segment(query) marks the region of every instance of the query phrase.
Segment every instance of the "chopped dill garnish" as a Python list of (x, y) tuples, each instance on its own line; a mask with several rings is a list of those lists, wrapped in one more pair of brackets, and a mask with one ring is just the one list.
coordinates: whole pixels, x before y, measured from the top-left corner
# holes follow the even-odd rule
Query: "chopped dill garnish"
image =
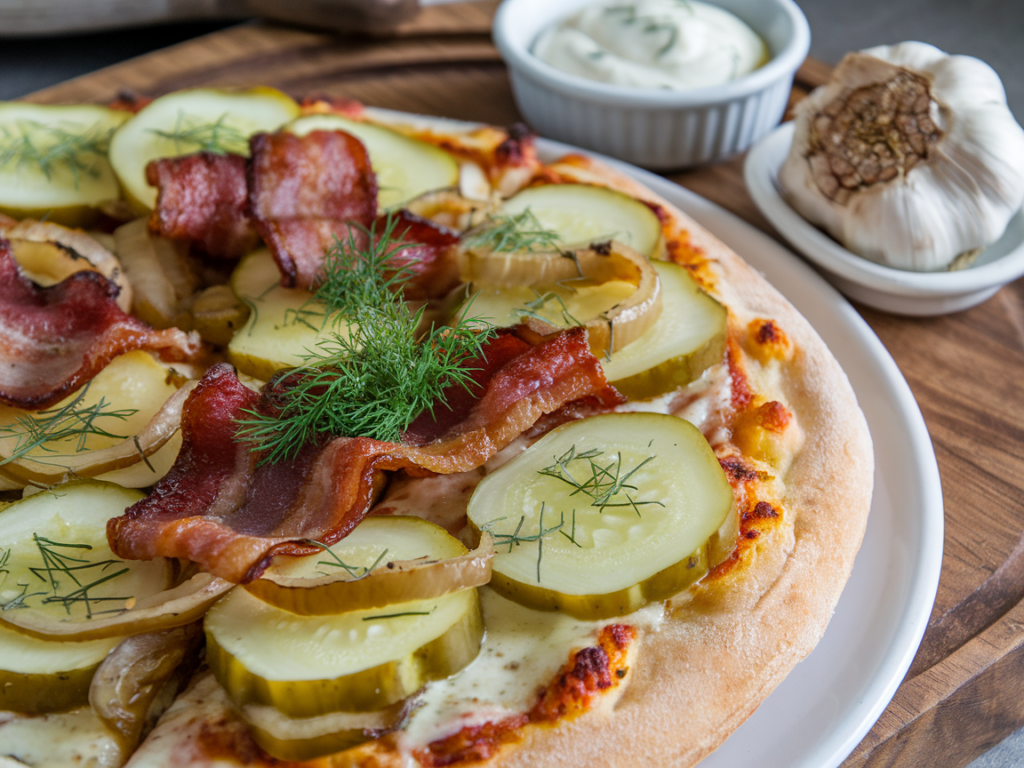
[(249, 151), (248, 135), (225, 122), (228, 116), (227, 112), (213, 122), (206, 122), (200, 117), (186, 114), (179, 110), (173, 130), (147, 129), (151, 132), (174, 143), (175, 151), (182, 154), (201, 151), (217, 154), (236, 154), (247, 155)]
[(575, 539), (575, 510), (573, 514), (572, 534), (566, 534), (563, 529), (565, 524), (564, 513), (560, 513), (560, 520), (558, 524), (544, 528), (544, 519), (546, 504), (542, 501), (539, 515), (538, 530), (536, 534), (522, 534), (522, 529), (525, 523), (525, 516), (521, 516), (515, 529), (511, 534), (495, 532), (493, 526), (497, 523), (508, 518), (504, 517), (497, 518), (481, 526), (481, 530), (485, 531), (491, 535), (494, 540), (495, 547), (499, 546), (508, 545), (508, 553), (512, 552), (513, 548), (528, 543), (537, 542), (538, 548), (536, 575), (537, 582), (540, 583), (541, 565), (543, 550), (543, 542), (545, 538), (557, 532), (562, 534), (578, 547), (582, 546)]
[[(39, 551), (43, 565), (28, 568), (29, 572), (43, 584), (50, 594), (45, 591), (28, 593), (28, 584), (18, 583), (22, 588), (22, 593), (0, 606), (3, 611), (27, 607), (25, 601), (31, 597), (47, 595), (41, 600), (41, 604), (60, 604), (70, 616), (72, 605), (84, 603), (87, 619), (99, 614), (120, 612), (129, 597), (99, 596), (91, 595), (91, 590), (128, 572), (128, 566), (112, 572), (107, 572), (112, 566), (125, 565), (122, 561), (111, 559), (92, 561), (78, 555), (93, 549), (90, 544), (58, 542), (34, 533), (33, 539)], [(96, 606), (111, 602), (122, 603), (118, 608), (97, 611)]]
[(436, 608), (436, 606), (429, 611), (411, 611), (392, 614), (368, 616), (362, 618), (362, 621), (369, 621), (387, 619), (408, 616), (424, 616), (431, 615)]
[(396, 443), (415, 417), (445, 402), (445, 388), (455, 385), (470, 388), (475, 369), (466, 364), (480, 356), (494, 329), (474, 319), (464, 319), (453, 327), (432, 327), (423, 335), (418, 334), (424, 310), (413, 312), (401, 298), (400, 288), (413, 275), (410, 266), (396, 268), (394, 258), (409, 245), (396, 234), (397, 219), (389, 215), (382, 229), (361, 229), (367, 244), (362, 246), (353, 232), (346, 243), (336, 242), (326, 257), (323, 281), (314, 298), (329, 315), (347, 320), (347, 328), (331, 331), (306, 353), (304, 363), (267, 385), (276, 413), (246, 410), (236, 435), (262, 454), (261, 463), (293, 459), (305, 444), (329, 436), (362, 436)]
[(514, 310), (515, 314), (521, 318), (529, 317), (546, 323), (550, 323), (549, 319), (539, 313), (550, 303), (560, 308), (559, 313), (563, 323), (567, 326), (580, 326), (584, 324), (570, 313), (562, 297), (553, 291), (542, 294), (534, 289), (536, 298), (524, 304), (524, 308)]
[[(654, 456), (647, 457), (631, 470), (624, 472), (621, 454), (617, 454), (605, 464), (597, 460), (605, 454), (597, 448), (577, 453), (575, 444), (551, 465), (537, 473), (559, 480), (574, 488), (570, 496), (582, 494), (590, 499), (590, 505), (602, 512), (607, 508), (630, 507), (640, 516), (640, 506), (653, 504), (664, 506), (661, 502), (637, 500), (631, 494), (639, 489), (628, 482), (641, 468), (655, 460)], [(575, 462), (579, 462), (580, 467), (570, 467)]]
[(389, 550), (385, 548), (371, 565), (367, 567), (363, 566), (354, 566), (346, 564), (341, 558), (326, 545), (322, 543), (311, 539), (306, 539), (302, 543), (319, 548), (331, 557), (332, 561), (318, 561), (317, 565), (330, 566), (340, 568), (347, 572), (354, 580), (359, 580), (370, 574), (383, 560)]
[(105, 157), (114, 128), (103, 129), (100, 122), (86, 129), (71, 125), (48, 125), (30, 120), (23, 120), (16, 123), (18, 130), (13, 132), (8, 126), (0, 127), (0, 168), (12, 163), (17, 167), (27, 166), (39, 169), (49, 180), (57, 167), (66, 167), (73, 176), (74, 186), (78, 188), (81, 174), (95, 178), (100, 174), (99, 160)]
[[(83, 401), (92, 382), (85, 385), (71, 401), (62, 406), (33, 413), (20, 414), (14, 423), (0, 427), (0, 436), (12, 435), (17, 437), (16, 446), (9, 456), (0, 461), (0, 465), (22, 458), (38, 448), (46, 452), (56, 454), (60, 449), (48, 443), (76, 438), (75, 451), (85, 450), (87, 440), (91, 435), (113, 439), (127, 439), (125, 435), (116, 434), (108, 429), (109, 420), (123, 421), (137, 413), (136, 409), (113, 409), (103, 396), (94, 405), (84, 405)], [(31, 456), (33, 460), (44, 464), (51, 463), (39, 456)]]
[(465, 246), (482, 248), (499, 253), (529, 253), (558, 251), (561, 240), (559, 234), (552, 230), (545, 229), (530, 209), (526, 208), (521, 214), (490, 216), (478, 229), (464, 240)]

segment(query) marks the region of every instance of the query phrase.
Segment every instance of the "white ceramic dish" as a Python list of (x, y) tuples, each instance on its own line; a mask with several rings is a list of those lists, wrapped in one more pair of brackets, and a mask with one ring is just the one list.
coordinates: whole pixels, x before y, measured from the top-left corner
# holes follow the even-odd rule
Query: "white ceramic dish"
[(778, 181), (778, 174), (792, 144), (793, 124), (788, 123), (778, 128), (755, 145), (745, 161), (745, 179), (752, 198), (763, 214), (784, 237), (819, 268), (828, 280), (847, 296), (874, 308), (901, 315), (939, 315), (963, 310), (983, 302), (1004, 285), (1024, 275), (1024, 213), (1020, 212), (1013, 218), (1001, 239), (983, 251), (970, 267), (953, 272), (923, 273), (896, 269), (871, 262), (848, 251), (824, 232), (808, 222), (783, 199)]
[(592, 0), (504, 0), (496, 15), (493, 26), (495, 43), (509, 68), (514, 95), (521, 112), (539, 133), (650, 168), (667, 169), (717, 161), (741, 152), (778, 123), (788, 103), (793, 77), (809, 51), (810, 35), (807, 21), (793, 0), (712, 0), (748, 23), (767, 42), (773, 59), (755, 72), (724, 85), (677, 92), (637, 89), (603, 84), (561, 72), (535, 57), (530, 50), (539, 33)]

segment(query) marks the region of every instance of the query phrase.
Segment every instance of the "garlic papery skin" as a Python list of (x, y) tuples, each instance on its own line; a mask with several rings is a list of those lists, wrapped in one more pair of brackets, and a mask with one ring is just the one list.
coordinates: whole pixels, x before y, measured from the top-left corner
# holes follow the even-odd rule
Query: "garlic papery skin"
[(886, 266), (915, 271), (947, 270), (961, 255), (975, 253), (999, 239), (1024, 202), (1024, 132), (1007, 107), (1004, 89), (997, 74), (984, 62), (968, 56), (950, 56), (933, 46), (915, 41), (848, 54), (838, 65), (829, 83), (813, 92), (797, 106), (793, 145), (778, 177), (787, 202), (806, 219), (824, 229), (850, 251)]

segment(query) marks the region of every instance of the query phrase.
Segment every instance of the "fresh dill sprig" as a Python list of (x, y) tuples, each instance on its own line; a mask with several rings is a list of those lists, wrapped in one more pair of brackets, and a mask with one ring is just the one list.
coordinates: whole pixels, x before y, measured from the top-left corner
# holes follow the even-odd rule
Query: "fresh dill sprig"
[[(77, 557), (68, 550), (78, 553), (92, 550), (92, 546), (87, 544), (58, 542), (33, 533), (33, 539), (36, 544), (43, 562), (42, 566), (29, 568), (30, 573), (44, 583), (53, 593), (42, 600), (43, 604), (59, 603), (70, 616), (72, 606), (83, 602), (88, 618), (104, 613), (120, 612), (124, 607), (108, 610), (94, 610), (97, 604), (114, 602), (125, 603), (129, 597), (97, 596), (90, 594), (91, 590), (128, 572), (128, 567), (109, 573), (105, 573), (91, 580), (78, 578), (88, 574), (91, 578), (98, 568), (101, 573), (116, 565), (123, 565), (122, 561), (111, 559), (92, 561), (82, 557)], [(60, 593), (65, 587), (61, 580), (66, 577), (75, 587), (68, 592)], [(18, 596), (23, 602), (27, 595)], [(9, 603), (3, 609), (8, 610)]]
[[(58, 453), (60, 449), (51, 444), (76, 437), (75, 451), (85, 450), (87, 440), (91, 435), (113, 439), (126, 439), (127, 436), (114, 433), (100, 422), (109, 423), (108, 420), (123, 421), (137, 413), (136, 409), (113, 409), (103, 396), (94, 405), (83, 405), (91, 382), (86, 384), (70, 402), (62, 406), (33, 413), (20, 414), (14, 423), (0, 427), (0, 436), (17, 435), (17, 443), (10, 455), (0, 461), (0, 465), (25, 457), (37, 448), (49, 453)], [(38, 456), (32, 456), (33, 460), (44, 464), (51, 463)]]
[(385, 548), (370, 566), (354, 566), (347, 564), (328, 546), (315, 540), (306, 539), (302, 543), (319, 548), (327, 554), (331, 556), (332, 561), (318, 561), (316, 565), (322, 565), (336, 567), (340, 568), (347, 572), (354, 580), (359, 580), (370, 574), (382, 561), (389, 551)]
[[(640, 516), (640, 506), (653, 504), (664, 506), (661, 502), (637, 500), (632, 493), (638, 490), (637, 486), (630, 484), (629, 480), (643, 467), (655, 460), (654, 456), (647, 457), (631, 470), (624, 472), (621, 454), (616, 453), (614, 457), (604, 464), (597, 460), (605, 454), (597, 448), (578, 453), (574, 444), (551, 465), (538, 471), (538, 474), (559, 480), (574, 488), (570, 496), (582, 494), (590, 499), (590, 505), (602, 512), (607, 508), (630, 507)], [(575, 462), (580, 462), (581, 469), (569, 466)]]
[(114, 128), (103, 129), (99, 122), (84, 130), (74, 126), (49, 125), (29, 120), (16, 122), (17, 131), (13, 131), (7, 126), (0, 128), (0, 168), (12, 164), (18, 167), (27, 166), (39, 169), (49, 181), (56, 168), (63, 166), (71, 172), (76, 190), (79, 186), (81, 174), (96, 178), (100, 173), (98, 161), (106, 155)]
[(245, 410), (236, 436), (262, 454), (261, 463), (293, 459), (307, 443), (329, 436), (362, 436), (396, 443), (415, 417), (445, 402), (445, 389), (451, 386), (471, 387), (474, 369), (466, 363), (481, 356), (493, 329), (477, 320), (464, 318), (453, 327), (433, 327), (422, 336), (417, 332), (423, 318), (423, 308), (414, 313), (401, 298), (400, 289), (412, 274), (410, 266), (396, 267), (394, 259), (408, 244), (395, 234), (397, 220), (390, 216), (381, 230), (362, 230), (367, 244), (363, 245), (353, 232), (346, 243), (337, 242), (327, 255), (323, 280), (314, 297), (329, 315), (347, 320), (348, 327), (329, 332), (306, 354), (304, 364), (286, 373), (267, 386), (273, 412)]
[(24, 609), (29, 607), (26, 602), (29, 598), (45, 595), (45, 592), (36, 592), (28, 593), (29, 583), (19, 583), (18, 586), (22, 588), (20, 593), (4, 603), (0, 603), (0, 611), (4, 611), (20, 609)]
[(495, 547), (507, 544), (509, 553), (516, 547), (526, 543), (537, 542), (538, 548), (536, 571), (537, 582), (540, 583), (541, 566), (543, 551), (543, 540), (558, 531), (579, 548), (579, 544), (575, 539), (575, 510), (573, 514), (572, 534), (566, 534), (563, 529), (565, 524), (564, 513), (560, 513), (560, 520), (558, 524), (544, 528), (544, 519), (546, 504), (542, 501), (539, 517), (537, 534), (522, 534), (522, 529), (525, 523), (525, 516), (521, 516), (515, 529), (511, 534), (496, 532), (493, 525), (508, 518), (505, 517), (497, 518), (481, 526), (481, 530), (485, 531), (493, 537)]
[(530, 209), (526, 208), (521, 214), (490, 216), (475, 233), (469, 235), (464, 241), (464, 245), (474, 248), (482, 248), (498, 253), (529, 253), (558, 251), (561, 239), (557, 232), (545, 228)]
[(167, 131), (159, 129), (147, 129), (148, 131), (173, 142), (177, 153), (202, 151), (217, 154), (248, 154), (248, 135), (225, 122), (228, 116), (227, 112), (212, 122), (205, 122), (203, 118), (187, 114), (179, 110), (173, 130)]

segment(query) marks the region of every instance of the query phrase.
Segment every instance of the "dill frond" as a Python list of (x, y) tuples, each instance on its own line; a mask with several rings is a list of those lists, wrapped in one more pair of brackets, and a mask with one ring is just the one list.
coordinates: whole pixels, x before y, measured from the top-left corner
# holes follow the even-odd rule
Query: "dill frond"
[(217, 154), (236, 154), (247, 155), (249, 151), (248, 136), (238, 129), (225, 123), (227, 112), (212, 122), (205, 122), (203, 118), (187, 114), (179, 110), (173, 130), (147, 129), (151, 132), (174, 143), (175, 151), (182, 154), (202, 151)]
[(106, 156), (113, 127), (104, 130), (99, 122), (84, 130), (75, 125), (48, 125), (30, 120), (16, 122), (17, 131), (6, 126), (0, 127), (0, 168), (7, 166), (38, 168), (49, 181), (58, 167), (65, 167), (71, 172), (77, 190), (82, 174), (95, 178), (100, 174), (99, 161)]
[(471, 387), (473, 370), (465, 364), (479, 357), (493, 330), (476, 320), (463, 320), (454, 327), (433, 327), (423, 336), (417, 335), (424, 311), (413, 312), (401, 298), (400, 289), (413, 273), (408, 266), (395, 268), (394, 257), (410, 246), (395, 235), (396, 220), (389, 216), (381, 231), (363, 230), (369, 244), (361, 247), (353, 233), (345, 244), (338, 242), (326, 255), (324, 277), (315, 297), (327, 315), (347, 320), (347, 328), (329, 333), (310, 350), (303, 365), (284, 374), (267, 386), (276, 413), (248, 410), (240, 421), (237, 437), (262, 454), (261, 463), (293, 459), (307, 443), (332, 436), (362, 436), (395, 443), (417, 416), (444, 401), (444, 391), (451, 386)]
[[(84, 405), (83, 401), (92, 382), (86, 384), (70, 402), (62, 406), (33, 413), (20, 414), (15, 423), (0, 427), (0, 436), (11, 435), (17, 436), (17, 443), (10, 456), (0, 460), (1, 465), (23, 458), (36, 449), (55, 454), (60, 450), (52, 444), (76, 437), (75, 451), (85, 450), (87, 440), (91, 435), (115, 439), (127, 439), (126, 435), (117, 434), (109, 430), (110, 420), (123, 421), (137, 413), (136, 409), (113, 409), (103, 396), (94, 405)], [(44, 457), (32, 456), (33, 460), (42, 463), (50, 463)]]
[(561, 239), (556, 231), (545, 229), (530, 209), (526, 208), (522, 213), (513, 215), (491, 215), (478, 230), (465, 239), (464, 244), (469, 247), (483, 248), (498, 253), (526, 253), (551, 252), (559, 250)]

